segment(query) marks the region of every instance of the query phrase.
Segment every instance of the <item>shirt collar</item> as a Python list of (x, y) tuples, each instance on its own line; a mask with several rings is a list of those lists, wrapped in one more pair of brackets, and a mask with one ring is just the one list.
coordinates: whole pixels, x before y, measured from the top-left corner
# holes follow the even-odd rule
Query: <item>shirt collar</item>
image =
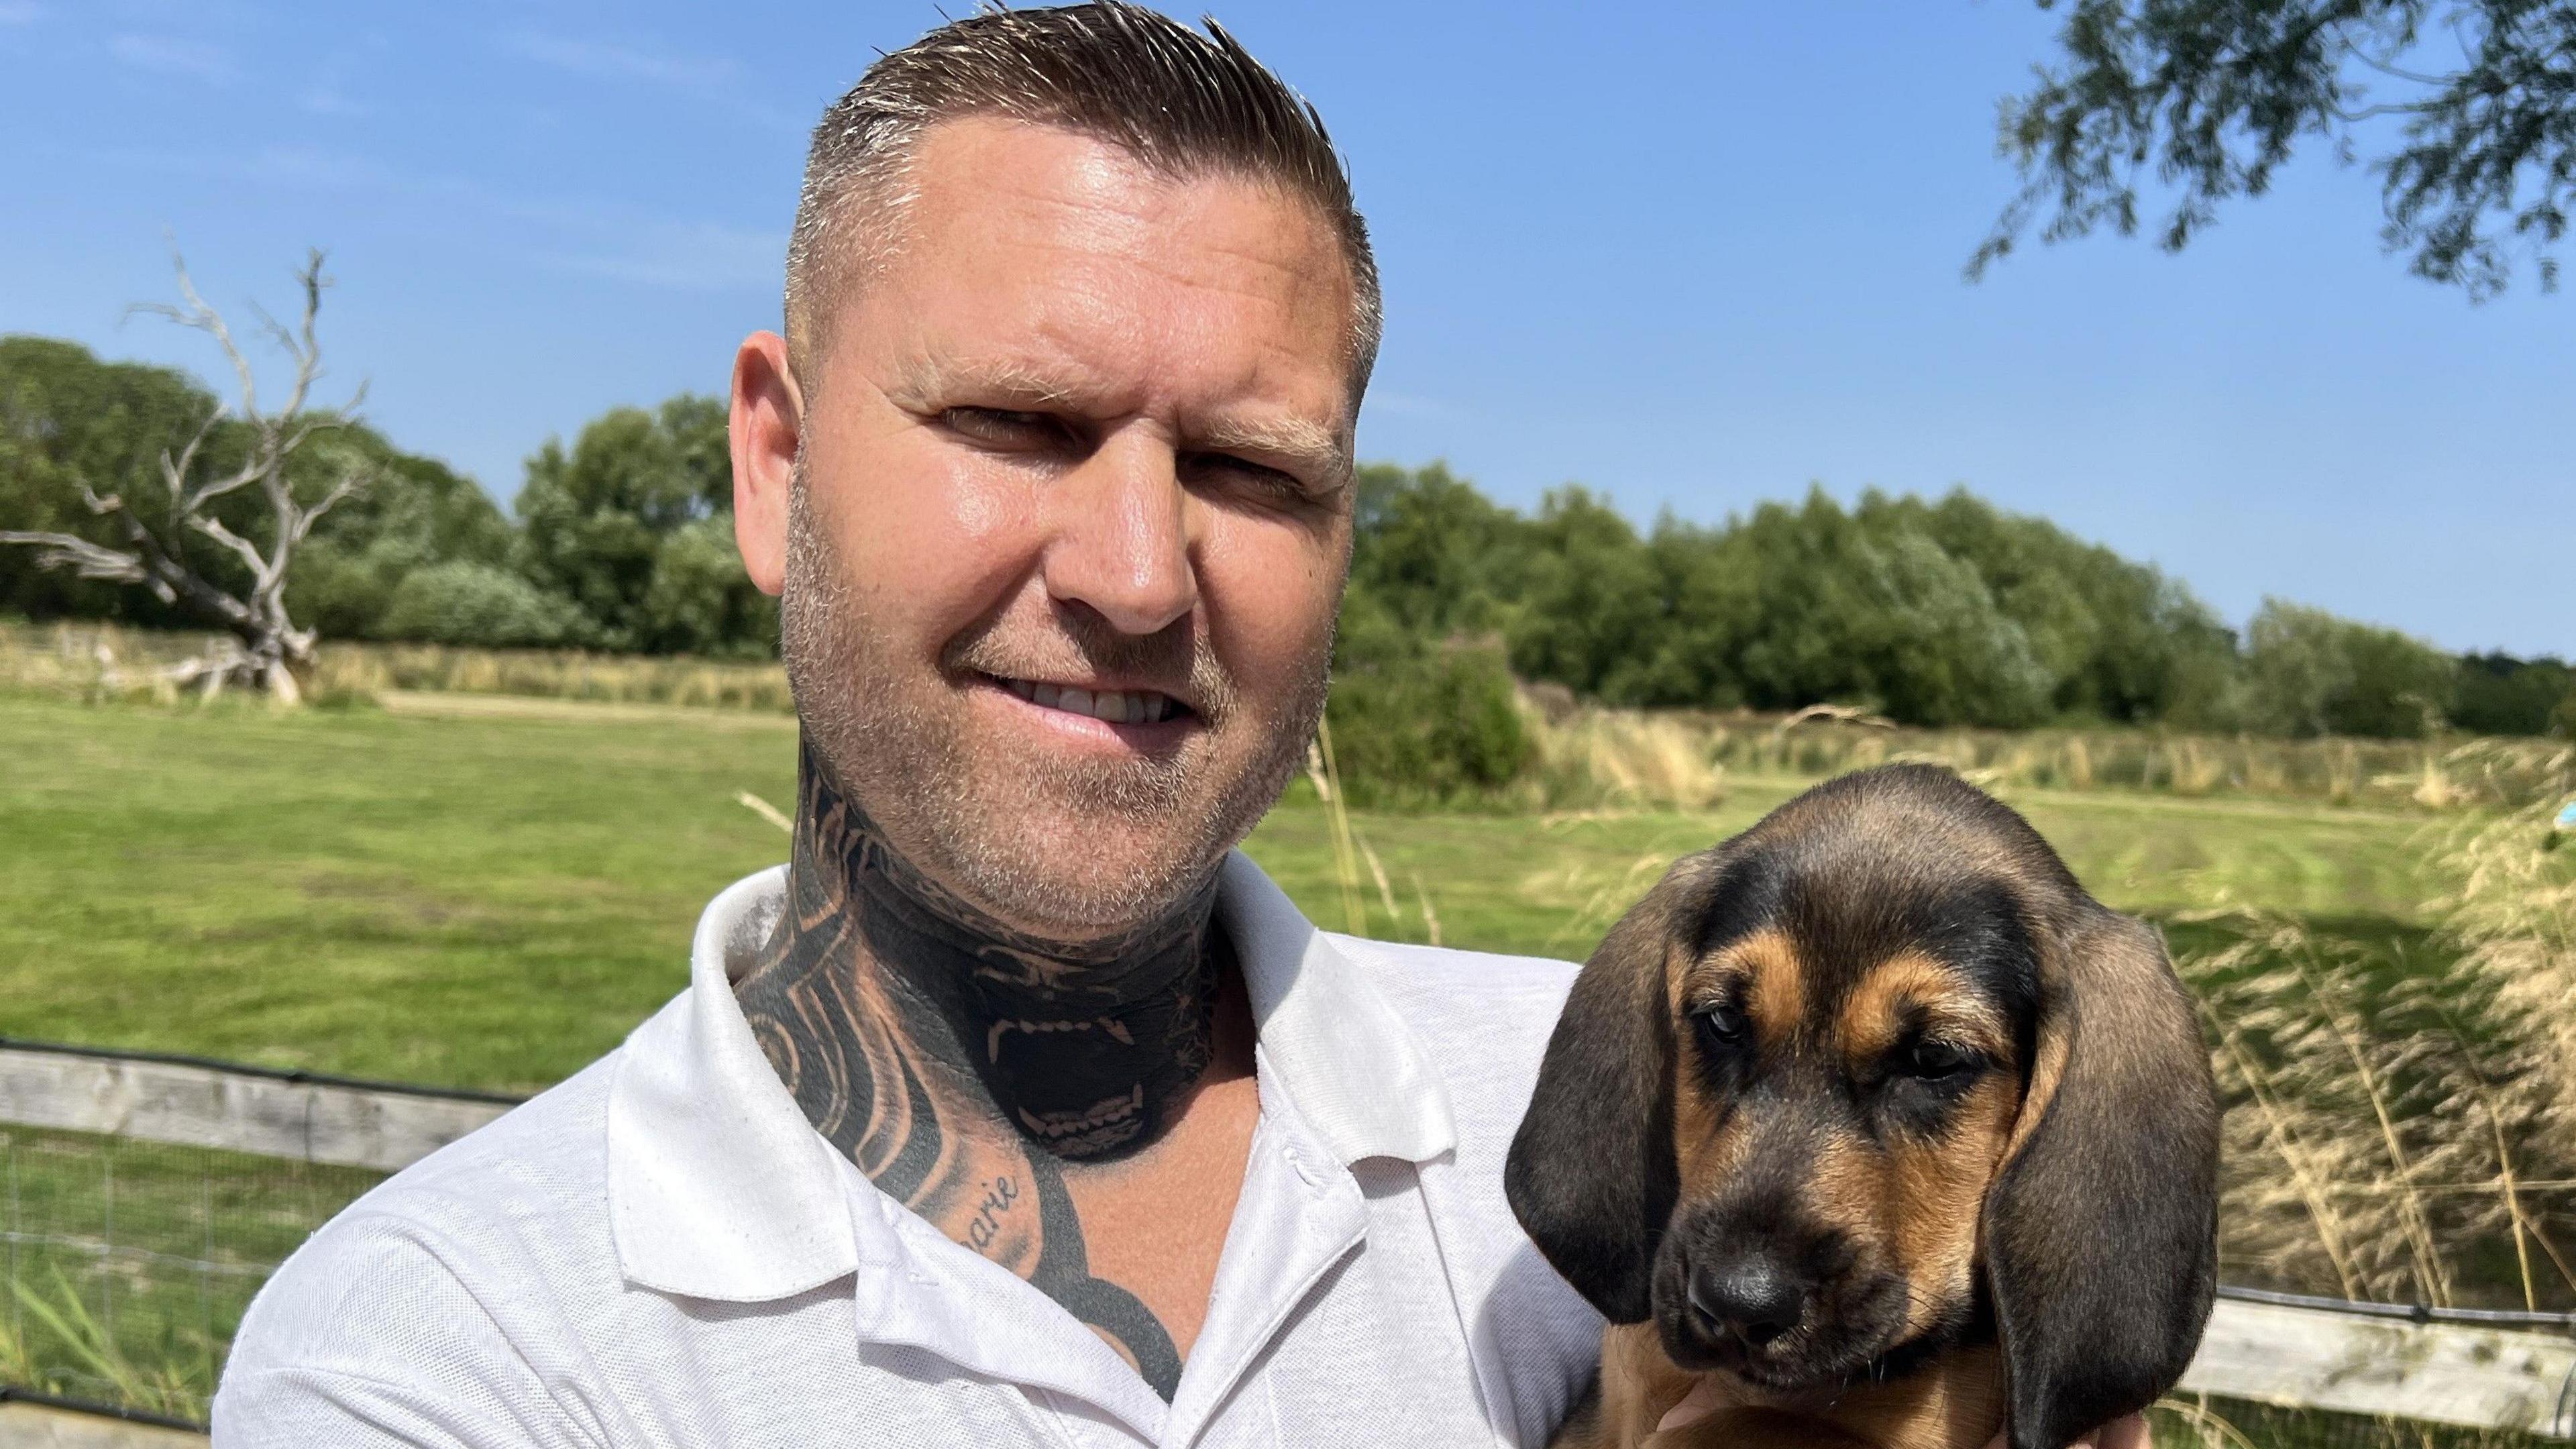
[[(784, 897), (784, 866), (746, 877), (710, 901), (694, 934), (690, 988), (630, 1035), (613, 1074), (607, 1111), (609, 1211), (620, 1266), (627, 1280), (659, 1291), (720, 1301), (755, 1302), (793, 1296), (905, 1253), (888, 1217), (893, 1203), (853, 1204), (852, 1185), (868, 1185), (811, 1126), (758, 1047), (731, 988), (775, 925)], [(1217, 910), (1236, 952), (1255, 1021), (1262, 1068), (1343, 1166), (1374, 1156), (1424, 1162), (1452, 1149), (1455, 1129), (1443, 1084), (1411, 1030), (1358, 963), (1311, 923), (1256, 865), (1236, 851), (1222, 865)]]
[(1223, 864), (1216, 912), (1236, 948), (1263, 1058), (1314, 1131), (1346, 1165), (1376, 1156), (1422, 1162), (1448, 1152), (1454, 1144), (1454, 1126), (1445, 1089), (1414, 1034), (1357, 961), (1311, 922), (1249, 858), (1236, 851)]
[(757, 1044), (733, 994), (729, 969), (746, 967), (783, 909), (785, 866), (739, 880), (708, 904), (694, 933), (690, 987), (629, 1036), (612, 1077), (607, 1108), (609, 1211), (621, 1268), (629, 1282), (680, 1295), (738, 1302), (766, 1301), (801, 1293), (851, 1272), (857, 1253), (835, 1149), (815, 1132)]

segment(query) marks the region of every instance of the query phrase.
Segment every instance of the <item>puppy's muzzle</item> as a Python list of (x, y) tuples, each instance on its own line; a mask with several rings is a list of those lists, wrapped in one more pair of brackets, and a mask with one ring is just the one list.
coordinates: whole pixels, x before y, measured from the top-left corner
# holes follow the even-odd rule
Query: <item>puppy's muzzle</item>
[(1809, 1315), (1813, 1289), (1773, 1254), (1757, 1251), (1732, 1254), (1695, 1268), (1688, 1279), (1687, 1302), (1701, 1330), (1713, 1339), (1734, 1338), (1748, 1348), (1759, 1350), (1798, 1327)]

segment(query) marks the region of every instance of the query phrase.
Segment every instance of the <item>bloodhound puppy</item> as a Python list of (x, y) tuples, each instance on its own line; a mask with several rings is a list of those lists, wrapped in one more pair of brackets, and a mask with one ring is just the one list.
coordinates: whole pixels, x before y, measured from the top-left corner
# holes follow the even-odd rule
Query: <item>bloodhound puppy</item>
[[(1506, 1166), (1510, 1206), (1547, 1260), (1609, 1319), (1598, 1382), (1556, 1441), (1561, 1446), (1707, 1445), (1715, 1449), (1975, 1449), (2005, 1431), (2013, 1449), (2052, 1449), (2149, 1403), (2175, 1384), (2194, 1351), (2214, 1297), (2217, 1136), (2216, 1100), (2193, 1009), (2153, 929), (2098, 904), (2022, 817), (1945, 770), (1908, 764), (1856, 773), (1812, 789), (1718, 847), (1684, 859), (1609, 933), (1574, 983)], [(1660, 1420), (1693, 1393), (1717, 1413), (1657, 1435)]]

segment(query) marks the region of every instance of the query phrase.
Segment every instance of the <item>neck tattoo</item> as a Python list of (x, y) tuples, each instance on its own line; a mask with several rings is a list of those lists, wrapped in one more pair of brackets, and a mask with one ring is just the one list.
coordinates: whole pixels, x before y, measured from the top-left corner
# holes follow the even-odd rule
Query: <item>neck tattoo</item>
[(800, 756), (800, 803), (784, 913), (774, 934), (734, 989), (757, 1042), (816, 1129), (884, 1190), (958, 1241), (1030, 1280), (1106, 1339), (1168, 1400), (1178, 1384), (1180, 1361), (1170, 1335), (1133, 1294), (1089, 1272), (1081, 1228), (1063, 1181), (1066, 1166), (1113, 1161), (1146, 1148), (1165, 1130), (1210, 1063), (1215, 993), (1227, 944), (1213, 924), (1214, 878), (1162, 919), (1099, 941), (1068, 945), (1014, 930), (952, 894), (891, 849), (877, 825), (836, 787), (809, 748)]

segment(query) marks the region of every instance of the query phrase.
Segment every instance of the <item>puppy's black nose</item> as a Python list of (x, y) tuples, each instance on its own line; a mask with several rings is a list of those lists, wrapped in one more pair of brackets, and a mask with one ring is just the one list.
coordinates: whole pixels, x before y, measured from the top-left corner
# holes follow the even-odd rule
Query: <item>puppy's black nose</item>
[(1687, 1298), (1702, 1327), (1713, 1335), (1732, 1333), (1752, 1347), (1760, 1348), (1795, 1327), (1804, 1312), (1805, 1290), (1781, 1265), (1764, 1257), (1755, 1256), (1723, 1260), (1691, 1274)]

